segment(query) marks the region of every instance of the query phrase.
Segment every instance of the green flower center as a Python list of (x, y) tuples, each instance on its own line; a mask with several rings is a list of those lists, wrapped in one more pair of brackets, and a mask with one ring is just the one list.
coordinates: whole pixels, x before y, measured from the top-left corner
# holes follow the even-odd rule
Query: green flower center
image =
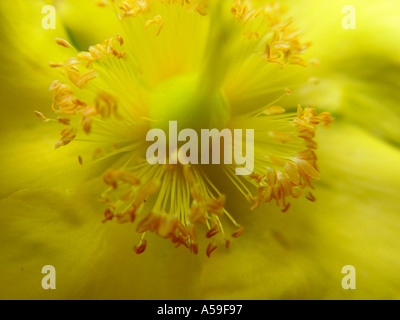
[(229, 103), (221, 90), (216, 90), (209, 92), (204, 84), (197, 75), (189, 74), (177, 76), (167, 80), (159, 85), (151, 94), (150, 101), (149, 115), (152, 120), (152, 127), (161, 129), (168, 133), (169, 121), (177, 121), (178, 126), (178, 130), (189, 128), (199, 132), (202, 129), (208, 129), (215, 128), (220, 129), (225, 128), (230, 118), (230, 108)]

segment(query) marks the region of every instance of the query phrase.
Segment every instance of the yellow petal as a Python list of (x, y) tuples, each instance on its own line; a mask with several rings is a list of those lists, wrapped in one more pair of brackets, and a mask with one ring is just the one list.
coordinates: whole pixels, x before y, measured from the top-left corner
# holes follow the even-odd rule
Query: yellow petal
[[(359, 129), (348, 125), (341, 125), (321, 134), (321, 174), (323, 178), (315, 192), (317, 201), (313, 203), (300, 199), (292, 203), (290, 210), (284, 214), (272, 205), (242, 216), (242, 224), (246, 230), (239, 240), (233, 243), (228, 254), (222, 251), (206, 264), (202, 274), (202, 290), (204, 299), (356, 299), (360, 298), (373, 299), (398, 298), (400, 278), (398, 271), (400, 264), (400, 259), (397, 253), (400, 243), (398, 231), (400, 224), (398, 196), (400, 189), (399, 151)], [(345, 265), (353, 265), (356, 269), (356, 290), (344, 290), (341, 285), (342, 279), (345, 275), (340, 272)], [(240, 202), (233, 204), (243, 212), (249, 212)]]
[[(198, 275), (201, 264), (200, 259), (183, 250), (171, 250), (170, 244), (163, 240), (151, 237), (151, 242), (146, 251), (146, 255), (136, 256), (132, 250), (132, 243), (139, 240), (139, 235), (135, 234), (129, 225), (102, 224), (98, 216), (100, 206), (93, 206), (92, 198), (96, 196), (95, 184), (88, 184), (71, 194), (66, 192), (56, 192), (46, 188), (19, 191), (8, 198), (0, 201), (0, 242), (2, 249), (0, 260), (0, 279), (2, 283), (0, 299), (176, 299), (199, 298)], [(41, 272), (44, 265), (53, 265), (56, 270), (56, 290), (43, 290), (41, 283), (44, 276)]]
[[(107, 3), (109, 1), (91, 0), (84, 1), (76, 0), (61, 0), (56, 2), (56, 8), (69, 34), (79, 49), (83, 50), (87, 50), (89, 46), (99, 43), (115, 35), (116, 33), (121, 31), (119, 22), (116, 14), (112, 8), (111, 9)], [(103, 2), (104, 6), (96, 5)]]
[(356, 29), (343, 29), (342, 21), (346, 14), (342, 13), (342, 8), (350, 3), (343, 1), (315, 1), (311, 0), (304, 2), (288, 1), (288, 7), (293, 15), (301, 22), (306, 36), (313, 44), (308, 51), (309, 57), (315, 57), (320, 61), (320, 65), (313, 70), (312, 76), (319, 79), (319, 85), (305, 87), (295, 91), (291, 101), (294, 105), (298, 102), (320, 106), (346, 119), (362, 126), (378, 135), (398, 144), (400, 140), (400, 109), (398, 105), (400, 80), (400, 59), (397, 53), (400, 49), (400, 38), (397, 31), (400, 27), (400, 6), (398, 1), (355, 1), (351, 3), (355, 10), (356, 16)]
[(58, 37), (68, 39), (60, 19), (56, 19), (56, 30), (42, 28), (42, 21), (46, 14), (42, 14), (42, 9), (49, 1), (34, 0), (30, 1), (16, 0), (17, 1), (0, 1), (0, 34), (2, 41), (0, 52), (0, 82), (1, 110), (2, 114), (1, 121), (2, 125), (8, 123), (17, 116), (22, 117), (30, 117), (32, 110), (45, 100), (49, 101), (47, 89), (52, 80), (56, 77), (57, 73), (54, 69), (49, 68), (49, 61), (64, 60), (68, 55), (68, 51), (56, 44), (54, 38)]
[(56, 142), (60, 125), (49, 123), (44, 124), (30, 112), (30, 114), (34, 121), (22, 128), (21, 122), (14, 120), (13, 127), (3, 133), (0, 138), (0, 166), (3, 168), (0, 173), (0, 178), (3, 182), (0, 188), (0, 197), (5, 197), (19, 190), (41, 187), (68, 189), (84, 181), (87, 177), (83, 169), (79, 164), (78, 157), (84, 149), (84, 145), (75, 144), (71, 143), (70, 148), (61, 148), (55, 151), (54, 146)]

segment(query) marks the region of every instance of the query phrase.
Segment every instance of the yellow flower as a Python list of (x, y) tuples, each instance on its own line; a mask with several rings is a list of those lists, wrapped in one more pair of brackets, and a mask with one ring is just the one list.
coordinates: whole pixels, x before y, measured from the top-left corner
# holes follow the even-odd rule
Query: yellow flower
[[(396, 197), (399, 189), (398, 149), (386, 141), (398, 143), (398, 110), (395, 105), (398, 61), (385, 49), (386, 41), (395, 35), (384, 26), (379, 26), (363, 3), (356, 4), (360, 31), (341, 29), (341, 6), (307, 2), (301, 6), (284, 0), (289, 11), (284, 14), (283, 6), (262, 1), (131, 1), (93, 2), (59, 1), (56, 30), (41, 30), (41, 8), (47, 3), (37, 0), (27, 5), (20, 1), (2, 3), (0, 11), (4, 21), (1, 30), (7, 45), (0, 55), (4, 63), (1, 67), (3, 126), (2, 144), (1, 233), (2, 253), (0, 263), (4, 286), (1, 298), (237, 298), (397, 298), (399, 261), (396, 254), (400, 239), (396, 232), (399, 221)], [(213, 166), (173, 164), (150, 164), (146, 162), (146, 132), (153, 128), (167, 129), (170, 120), (198, 131), (202, 128), (255, 129), (254, 172), (247, 176), (236, 176), (234, 165)], [(41, 286), (41, 267), (52, 264), (57, 269), (57, 289), (45, 291)], [(342, 289), (342, 268), (351, 264), (357, 269), (357, 290)], [(332, 120), (327, 112), (316, 114), (314, 106), (330, 109), (337, 119), (330, 130), (319, 130), (318, 166), (315, 135), (316, 124), (328, 125)], [(333, 9), (338, 10), (335, 21), (320, 21)], [(34, 109), (44, 124), (31, 120)], [(51, 82), (52, 104), (45, 89)], [(354, 41), (358, 44), (347, 49), (340, 46)], [(170, 239), (175, 246), (188, 247), (175, 249), (162, 237)], [(378, 32), (381, 39), (366, 42)], [(309, 29), (303, 34), (298, 28), (303, 25)], [(308, 190), (322, 176), (313, 191)], [(367, 16), (372, 25), (362, 23)]]
[[(198, 254), (197, 224), (206, 225), (205, 237), (213, 240), (206, 247), (207, 257), (217, 248), (220, 241), (227, 249), (231, 242), (222, 221), (230, 221), (235, 229), (232, 237), (237, 237), (245, 231), (225, 206), (226, 194), (230, 188), (217, 185), (225, 183), (238, 190), (254, 209), (273, 200), (285, 213), (290, 207), (290, 198), (298, 198), (307, 187), (313, 187), (312, 181), (319, 178), (315, 152), (315, 129), (318, 124), (328, 125), (332, 120), (328, 113), (317, 114), (314, 108), (298, 106), (296, 114), (284, 115), (285, 109), (276, 104), (291, 91), (278, 83), (280, 74), (294, 71), (281, 69), (286, 65), (308, 65), (301, 56), (309, 45), (300, 42), (298, 30), (290, 19), (283, 19), (279, 5), (265, 5), (253, 8), (250, 2), (235, 1), (227, 7), (220, 2), (194, 1), (174, 1), (168, 4), (161, 1), (116, 1), (113, 5), (121, 20), (122, 32), (62, 62), (51, 62), (50, 66), (60, 70), (65, 80), (52, 82), (50, 89), (54, 94), (52, 107), (56, 119), (48, 119), (42, 112), (36, 111), (36, 115), (44, 122), (55, 121), (63, 125), (60, 139), (55, 145), (56, 149), (75, 141), (92, 143), (84, 147), (92, 151), (96, 162), (107, 162), (103, 180), (108, 187), (101, 195), (101, 201), (107, 203), (104, 222), (115, 219), (119, 223), (135, 223), (136, 231), (142, 234), (140, 242), (135, 248), (136, 253), (142, 253), (147, 245), (147, 230), (170, 240), (177, 247), (181, 245)], [(197, 133), (201, 134), (201, 166), (199, 159), (197, 137), (194, 148), (177, 143), (178, 129), (195, 130), (178, 137), (181, 142)], [(220, 164), (222, 160), (215, 157), (221, 135), (225, 141), (234, 139), (234, 151), (231, 144), (223, 148), (224, 166), (219, 166), (218, 171), (206, 164)], [(168, 131), (168, 155), (159, 135), (156, 149), (147, 142), (156, 139), (147, 132), (152, 129)], [(68, 49), (74, 49), (66, 40), (57, 38), (56, 43)], [(217, 130), (210, 146), (209, 135), (203, 130)], [(241, 147), (245, 148), (246, 158), (240, 157)], [(276, 74), (274, 81), (267, 81), (271, 74)], [(307, 197), (314, 202), (314, 197), (310, 191)], [(237, 137), (241, 143), (237, 152)], [(146, 30), (154, 24), (155, 30)], [(240, 131), (246, 130), (246, 138)], [(84, 160), (79, 154), (79, 163)]]

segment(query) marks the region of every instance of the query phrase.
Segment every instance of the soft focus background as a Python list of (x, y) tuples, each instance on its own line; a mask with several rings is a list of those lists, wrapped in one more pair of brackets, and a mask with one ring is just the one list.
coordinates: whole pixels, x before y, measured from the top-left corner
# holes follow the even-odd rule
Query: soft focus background
[[(35, 117), (34, 110), (50, 110), (51, 98), (47, 88), (56, 75), (48, 66), (48, 62), (66, 59), (71, 54), (53, 43), (55, 37), (70, 39), (82, 50), (118, 32), (118, 25), (111, 13), (94, 6), (91, 0), (65, 0), (51, 1), (29, 0), (2, 0), (0, 6), (0, 123), (0, 299), (400, 299), (400, 165), (400, 4), (398, 0), (329, 1), (321, 0), (281, 1), (304, 30), (305, 38), (313, 43), (308, 55), (320, 59), (320, 67), (305, 71), (320, 79), (320, 85), (296, 90), (291, 97), (293, 105), (299, 103), (316, 105), (320, 111), (331, 111), (336, 120), (329, 130), (318, 130), (319, 162), (322, 180), (317, 183), (315, 204), (300, 198), (284, 216), (272, 203), (257, 211), (248, 212), (248, 203), (241, 202), (234, 205), (246, 230), (244, 235), (233, 243), (229, 251), (219, 250), (208, 260), (204, 255), (194, 256), (182, 249), (173, 249), (169, 242), (153, 237), (145, 255), (137, 256), (130, 250), (139, 237), (127, 225), (101, 224), (101, 206), (94, 201), (104, 186), (77, 163), (75, 145), (54, 151), (54, 143), (58, 133), (58, 126), (44, 125)], [(44, 16), (41, 11), (44, 4), (53, 4), (57, 10), (57, 30), (44, 30), (40, 24)], [(41, 286), (43, 265), (54, 265), (57, 271), (57, 289), (44, 291)], [(353, 265), (357, 272), (357, 290), (343, 290), (341, 269), (344, 265)], [(353, 5), (356, 10), (356, 30), (342, 29), (344, 5)]]

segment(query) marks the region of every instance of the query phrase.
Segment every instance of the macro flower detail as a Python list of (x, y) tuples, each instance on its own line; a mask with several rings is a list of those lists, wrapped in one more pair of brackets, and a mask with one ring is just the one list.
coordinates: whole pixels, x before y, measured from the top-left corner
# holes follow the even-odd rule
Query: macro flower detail
[[(175, 247), (183, 246), (198, 254), (198, 232), (203, 232), (209, 243), (205, 251), (208, 256), (220, 246), (229, 247), (231, 238), (239, 237), (245, 230), (240, 221), (241, 212), (226, 209), (229, 196), (226, 185), (234, 186), (253, 210), (259, 208), (262, 203), (274, 202), (285, 212), (289, 209), (291, 200), (303, 196), (314, 202), (313, 182), (319, 179), (315, 138), (317, 125), (328, 126), (332, 120), (329, 112), (318, 113), (312, 106), (299, 106), (288, 112), (278, 103), (290, 93), (290, 87), (305, 85), (294, 80), (285, 86), (277, 85), (271, 78), (286, 73), (288, 68), (302, 68), (315, 61), (306, 61), (302, 56), (310, 44), (301, 42), (301, 33), (291, 18), (287, 19), (281, 7), (276, 4), (255, 5), (250, 1), (204, 1), (118, 0), (97, 2), (105, 10), (114, 10), (120, 19), (121, 32), (86, 51), (79, 51), (65, 40), (57, 38), (55, 42), (71, 51), (72, 57), (62, 62), (52, 61), (49, 66), (60, 71), (60, 77), (49, 86), (53, 96), (52, 109), (55, 119), (48, 119), (43, 112), (36, 111), (36, 115), (44, 122), (57, 121), (63, 127), (59, 141), (54, 144), (56, 149), (74, 143), (87, 143), (87, 154), (78, 154), (78, 161), (83, 165), (89, 160), (103, 165), (105, 190), (98, 199), (105, 204), (104, 222), (133, 223), (136, 231), (142, 235), (140, 243), (133, 248), (138, 255), (145, 250), (147, 243), (145, 236), (148, 231), (170, 240)], [(169, 121), (177, 121), (180, 128), (207, 129), (254, 129), (254, 171), (242, 176), (236, 176), (235, 169), (242, 166), (238, 163), (212, 165), (194, 164), (149, 164), (146, 159), (146, 151), (149, 145), (145, 135), (153, 128), (166, 128)], [(243, 137), (242, 146), (246, 147), (247, 140)]]

